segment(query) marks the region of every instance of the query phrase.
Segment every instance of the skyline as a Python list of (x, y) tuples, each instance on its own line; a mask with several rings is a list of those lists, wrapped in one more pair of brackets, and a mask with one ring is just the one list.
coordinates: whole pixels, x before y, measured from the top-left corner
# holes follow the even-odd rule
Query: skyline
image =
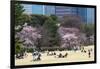
[(71, 14), (78, 15), (81, 17), (83, 22), (90, 23), (94, 23), (94, 8), (88, 8), (74, 7), (61, 6), (57, 6), (45, 5), (44, 5), (30, 4), (32, 5), (25, 4), (21, 4), (24, 6), (25, 12), (23, 13), (30, 14), (36, 14), (49, 15), (53, 14), (58, 16), (62, 16), (67, 14)]

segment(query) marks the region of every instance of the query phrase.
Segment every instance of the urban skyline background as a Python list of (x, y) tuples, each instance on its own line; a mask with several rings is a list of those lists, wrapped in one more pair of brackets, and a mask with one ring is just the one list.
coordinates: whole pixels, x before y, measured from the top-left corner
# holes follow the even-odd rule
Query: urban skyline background
[(72, 14), (80, 16), (83, 22), (88, 23), (94, 23), (94, 14), (95, 16), (94, 12), (94, 8), (90, 8), (80, 7), (76, 7), (62, 6), (56, 6), (48, 5), (44, 5), (30, 4), (31, 5), (25, 4), (21, 4), (24, 6), (25, 12), (23, 13), (30, 14), (36, 14), (49, 15), (55, 15), (59, 17), (61, 17), (68, 14)]

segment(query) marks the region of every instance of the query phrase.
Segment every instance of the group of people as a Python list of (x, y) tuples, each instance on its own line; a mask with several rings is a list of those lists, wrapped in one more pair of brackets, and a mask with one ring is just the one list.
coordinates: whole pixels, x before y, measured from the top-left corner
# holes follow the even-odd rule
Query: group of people
[[(67, 52), (64, 54), (61, 53), (61, 51), (59, 51), (60, 53), (59, 54), (54, 51), (47, 51), (47, 56), (53, 56), (59, 58), (64, 58), (68, 56), (68, 53)], [(33, 59), (33, 61), (36, 61), (41, 60), (41, 56), (42, 56), (40, 52), (36, 51), (32, 53)], [(92, 49), (85, 50), (83, 46), (81, 49), (82, 54), (83, 53), (87, 53), (89, 58), (91, 57)], [(25, 55), (26, 56), (27, 56), (26, 52)]]
[(68, 53), (65, 53), (65, 55), (61, 55), (63, 54), (61, 53), (60, 52), (58, 56), (57, 54), (58, 58), (64, 58), (68, 56)]
[(47, 54), (47, 56), (57, 55), (55, 54), (57, 53), (48, 51)]
[(48, 51), (47, 54), (47, 56), (51, 56), (55, 55), (55, 57), (62, 58), (64, 58), (68, 56), (68, 55), (67, 51), (64, 56), (62, 53), (56, 54), (58, 53), (54, 52)]
[[(58, 54), (55, 52), (48, 51), (47, 54), (47, 56), (54, 56), (60, 58), (64, 58), (68, 56), (68, 53), (64, 53), (66, 54), (64, 55), (61, 53)], [(42, 56), (40, 52), (36, 51), (32, 53), (33, 59), (33, 61), (36, 61), (41, 60), (41, 56)]]
[(23, 59), (28, 56), (26, 51), (24, 51), (22, 52), (17, 54), (14, 56), (18, 59)]
[(90, 58), (91, 57), (92, 49), (92, 48), (87, 50), (87, 51), (83, 48), (85, 47), (82, 47), (81, 52), (84, 53), (88, 53), (88, 57)]
[(37, 51), (32, 53), (33, 59), (33, 61), (36, 61), (41, 60), (41, 54)]

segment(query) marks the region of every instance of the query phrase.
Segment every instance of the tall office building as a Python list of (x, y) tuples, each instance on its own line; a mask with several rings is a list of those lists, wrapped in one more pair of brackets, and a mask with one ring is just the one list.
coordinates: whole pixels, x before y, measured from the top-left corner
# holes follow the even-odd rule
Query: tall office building
[(87, 23), (87, 8), (85, 8), (79, 7), (78, 10), (78, 14), (81, 18), (84, 23)]
[(77, 15), (77, 8), (73, 7), (69, 7), (65, 6), (67, 7), (63, 6), (56, 6), (55, 9), (55, 14), (60, 17), (62, 17), (69, 14)]
[(47, 5), (44, 6), (45, 10), (45, 15), (55, 15), (55, 6)]
[(45, 12), (44, 5), (32, 5), (32, 13), (35, 14), (45, 14)]
[(24, 4), (21, 5), (23, 6), (25, 10), (24, 13), (27, 14), (32, 14), (33, 13), (32, 10), (32, 5)]
[(37, 5), (33, 4), (35, 5), (31, 4), (30, 5), (26, 4), (22, 4), (25, 10), (24, 13), (27, 14), (45, 14), (44, 5)]
[(94, 18), (95, 14), (94, 16), (95, 12), (94, 14), (94, 8), (84, 8), (80, 7), (79, 9), (78, 7), (78, 15), (82, 18), (83, 22), (88, 23), (94, 23), (95, 18), (94, 20)]
[(23, 7), (24, 5), (25, 12), (23, 13), (32, 14), (36, 14), (49, 15), (55, 15), (59, 17), (62, 17), (69, 14), (73, 15), (71, 14), (76, 15), (77, 15), (81, 17), (82, 21), (85, 23), (94, 23), (94, 9), (92, 8), (76, 7), (63, 6), (59, 6), (45, 5), (34, 5), (36, 4), (32, 5), (34, 4), (30, 5), (24, 4)]
[(87, 8), (87, 23), (94, 23), (95, 21), (94, 22), (95, 18), (94, 19), (95, 15), (94, 11), (95, 13), (94, 8)]

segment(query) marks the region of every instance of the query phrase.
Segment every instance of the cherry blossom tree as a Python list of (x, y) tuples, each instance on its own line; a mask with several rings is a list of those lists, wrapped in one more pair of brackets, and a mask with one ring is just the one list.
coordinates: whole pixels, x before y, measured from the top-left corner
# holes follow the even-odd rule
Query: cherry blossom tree
[(80, 40), (79, 39), (80, 33), (79, 29), (75, 28), (69, 28), (63, 27), (59, 27), (58, 32), (60, 36), (61, 43), (61, 47), (72, 48), (70, 49), (75, 49), (80, 47)]
[(36, 28), (31, 26), (25, 25), (24, 25), (23, 29), (15, 35), (17, 36), (15, 37), (19, 37), (22, 42), (23, 40), (23, 44), (25, 48), (36, 48), (37, 43), (38, 45), (38, 40), (41, 39), (41, 35), (39, 30)]

